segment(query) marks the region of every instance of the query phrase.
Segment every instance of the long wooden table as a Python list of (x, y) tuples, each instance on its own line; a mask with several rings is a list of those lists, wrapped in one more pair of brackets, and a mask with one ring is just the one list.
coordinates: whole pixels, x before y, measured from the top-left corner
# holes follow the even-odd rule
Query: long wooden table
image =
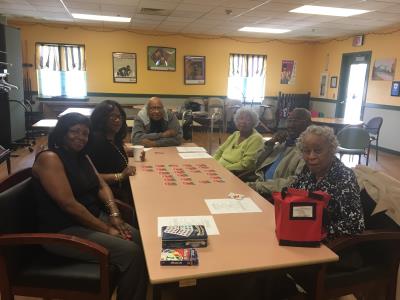
[[(272, 205), (213, 159), (196, 159), (184, 160), (180, 158), (175, 147), (154, 148), (146, 153), (146, 162), (130, 162), (136, 166), (137, 170), (136, 175), (130, 178), (131, 185), (151, 284), (158, 285), (176, 282), (180, 285), (188, 280), (196, 281), (206, 278), (302, 266), (332, 262), (338, 259), (337, 255), (325, 246), (318, 248), (304, 248), (279, 246), (275, 235), (274, 210)], [(209, 235), (209, 247), (198, 249), (199, 257), (199, 266), (160, 266), (161, 239), (157, 236), (157, 218), (163, 216), (196, 216), (211, 215), (204, 199), (226, 198), (230, 192), (239, 193), (251, 198), (261, 209), (262, 213), (228, 214), (219, 214), (213, 216), (221, 235)], [(199, 169), (202, 173), (185, 172), (193, 179), (195, 186), (183, 185), (177, 176), (178, 185), (174, 186), (164, 185), (162, 178), (156, 170), (156, 165), (166, 165), (167, 170), (173, 173), (170, 164), (177, 165), (190, 164)], [(225, 182), (221, 183), (202, 183), (198, 181), (210, 179), (197, 164), (204, 164), (210, 169), (214, 169)], [(145, 171), (142, 166), (153, 166), (154, 172)]]

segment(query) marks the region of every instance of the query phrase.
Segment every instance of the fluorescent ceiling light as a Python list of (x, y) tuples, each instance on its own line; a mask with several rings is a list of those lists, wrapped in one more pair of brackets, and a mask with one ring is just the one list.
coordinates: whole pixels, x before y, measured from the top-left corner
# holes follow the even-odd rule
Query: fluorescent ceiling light
[(257, 27), (242, 27), (244, 28), (240, 28), (239, 31), (251, 32), (264, 33), (282, 34), (283, 33), (289, 32), (292, 30), (286, 29), (277, 29), (273, 28)]
[(97, 21), (101, 21), (120, 22), (130, 22), (132, 18), (124, 17), (108, 16), (98, 15), (84, 14), (72, 13), (72, 16), (77, 19), (93, 20)]
[(309, 5), (305, 5), (289, 11), (290, 12), (297, 13), (310, 14), (323, 15), (334, 16), (345, 17), (363, 14), (371, 11), (367, 10), (355, 9), (340, 8), (334, 7), (319, 6)]

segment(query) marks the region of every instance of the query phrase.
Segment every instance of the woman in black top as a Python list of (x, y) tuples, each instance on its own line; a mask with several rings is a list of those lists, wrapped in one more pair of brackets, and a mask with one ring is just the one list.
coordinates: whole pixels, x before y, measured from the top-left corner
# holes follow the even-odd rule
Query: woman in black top
[[(147, 277), (143, 253), (140, 238), (138, 231), (122, 221), (118, 209), (113, 200), (113, 194), (105, 182), (95, 171), (89, 158), (85, 153), (85, 148), (88, 140), (90, 123), (89, 119), (78, 113), (71, 113), (60, 118), (54, 130), (50, 133), (48, 142), (49, 150), (43, 151), (39, 153), (32, 168), (37, 205), (38, 227), (42, 232), (55, 232), (73, 235), (93, 241), (107, 248), (110, 252), (110, 264), (114, 265), (121, 273), (118, 285), (118, 300), (145, 299)], [(62, 255), (92, 261), (93, 257), (67, 248), (53, 247), (47, 249)], [(103, 211), (107, 207), (108, 215)]]
[(93, 162), (97, 170), (101, 175), (104, 180), (108, 183), (116, 197), (129, 205), (133, 206), (133, 200), (128, 177), (134, 175), (136, 170), (134, 166), (129, 166), (128, 161), (128, 157), (123, 145), (123, 141), (127, 132), (126, 115), (123, 109), (119, 103), (111, 100), (105, 100), (96, 106), (91, 116), (91, 123), (92, 127), (88, 145), (88, 154)]

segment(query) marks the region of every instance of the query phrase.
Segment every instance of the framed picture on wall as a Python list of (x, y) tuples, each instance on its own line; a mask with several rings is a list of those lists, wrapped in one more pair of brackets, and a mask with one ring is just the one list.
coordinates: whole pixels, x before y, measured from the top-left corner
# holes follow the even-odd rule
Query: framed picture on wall
[(322, 97), (326, 97), (327, 93), (328, 73), (321, 73), (320, 82), (319, 96)]
[(336, 76), (332, 76), (330, 79), (330, 88), (337, 88), (337, 83), (338, 77)]
[(391, 92), (391, 96), (400, 96), (400, 81), (393, 81), (392, 83)]
[(136, 64), (136, 53), (112, 52), (113, 64), (113, 81), (120, 83), (137, 83)]
[(184, 84), (189, 85), (204, 85), (205, 83), (205, 56), (184, 56)]
[(176, 49), (167, 47), (149, 46), (147, 55), (148, 63), (148, 70), (165, 71), (176, 71)]

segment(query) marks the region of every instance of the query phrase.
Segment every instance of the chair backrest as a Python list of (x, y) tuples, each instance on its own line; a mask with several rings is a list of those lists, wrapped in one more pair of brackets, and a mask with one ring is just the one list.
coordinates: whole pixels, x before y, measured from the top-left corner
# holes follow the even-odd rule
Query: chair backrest
[(192, 138), (192, 134), (193, 118), (193, 114), (191, 110), (185, 110), (182, 115), (182, 123), (183, 139), (186, 140), (191, 140)]
[(28, 168), (11, 175), (0, 183), (0, 234), (11, 233), (35, 232), (35, 202), (33, 198), (32, 185), (31, 168)]
[(367, 122), (366, 127), (367, 131), (371, 134), (375, 135), (379, 135), (380, 130), (383, 123), (383, 118), (381, 117), (374, 117)]
[(340, 146), (344, 148), (351, 149), (364, 149), (368, 147), (369, 143), (369, 139), (370, 139), (368, 131), (366, 129), (359, 127), (349, 126), (347, 126), (337, 133), (337, 138)]

